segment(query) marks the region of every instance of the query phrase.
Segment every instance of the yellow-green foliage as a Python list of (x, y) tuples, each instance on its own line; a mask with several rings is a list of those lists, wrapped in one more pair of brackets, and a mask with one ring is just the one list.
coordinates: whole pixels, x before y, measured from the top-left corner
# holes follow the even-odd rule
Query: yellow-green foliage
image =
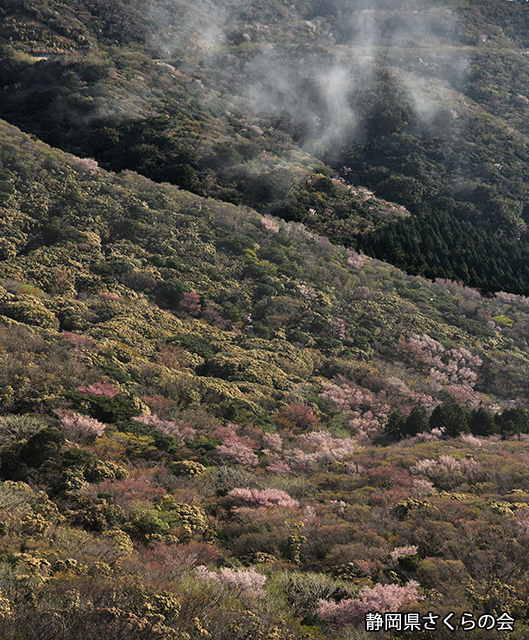
[(94, 466), (89, 472), (89, 477), (91, 482), (100, 482), (105, 479), (121, 479), (126, 477), (130, 474), (127, 469), (120, 465), (109, 461), (102, 461), (98, 460)]
[(498, 325), (502, 327), (508, 327), (510, 328), (514, 326), (514, 320), (501, 314), (497, 315), (492, 317), (492, 318), (494, 322)]
[(396, 516), (403, 520), (409, 512), (413, 510), (420, 509), (427, 509), (431, 507), (430, 503), (427, 501), (421, 500), (414, 498), (411, 498), (401, 501), (395, 505), (394, 510)]
[[(504, 501), (495, 501), (490, 504), (491, 510), (498, 514), (505, 515), (514, 515), (514, 511), (515, 511), (517, 507), (517, 503), (512, 503)], [(528, 505), (523, 504), (524, 508)]]
[(35, 575), (46, 576), (50, 573), (51, 566), (50, 562), (45, 559), (35, 557), (28, 553), (23, 552), (19, 553), (14, 553), (13, 556), (16, 563), (25, 567), (28, 573)]
[(131, 458), (148, 458), (156, 452), (157, 450), (154, 438), (146, 435), (139, 435), (123, 433), (119, 433), (114, 438), (117, 442), (125, 447), (126, 454)]
[(130, 537), (126, 532), (118, 528), (110, 529), (102, 533), (102, 537), (113, 542), (118, 549), (125, 555), (133, 551), (134, 547), (133, 543)]
[(21, 530), (22, 534), (27, 535), (32, 537), (44, 534), (51, 524), (43, 515), (39, 514), (33, 515), (26, 515), (23, 519), (21, 525)]
[(17, 321), (26, 324), (40, 327), (57, 331), (59, 328), (59, 322), (55, 315), (45, 307), (45, 305), (37, 298), (25, 295), (19, 295), (16, 300), (3, 302), (0, 306), (0, 313)]
[(80, 492), (88, 484), (85, 478), (84, 470), (76, 467), (72, 467), (64, 470), (62, 474), (62, 486), (66, 494), (74, 495)]
[(174, 462), (171, 467), (171, 471), (177, 476), (183, 476), (190, 477), (203, 475), (206, 471), (206, 467), (198, 462), (189, 460)]
[(25, 440), (43, 428), (44, 426), (43, 422), (34, 416), (24, 415), (9, 415), (0, 417), (0, 442), (5, 443), (10, 443)]
[(14, 605), (12, 601), (5, 595), (3, 590), (0, 590), (0, 618), (5, 619), (9, 619), (14, 613)]
[(181, 607), (180, 604), (173, 594), (165, 591), (161, 593), (154, 595), (148, 604), (150, 609), (163, 616), (164, 620), (168, 622), (176, 620), (179, 615)]
[(29, 535), (40, 534), (44, 532), (48, 526), (61, 521), (61, 517), (55, 503), (50, 500), (44, 491), (35, 491), (23, 482), (1, 481), (0, 486), (0, 520), (7, 524), (9, 528), (24, 530)]
[(208, 531), (209, 525), (207, 517), (204, 511), (201, 507), (184, 503), (179, 503), (170, 497), (166, 497), (159, 503), (158, 508), (162, 513), (170, 515), (170, 520), (184, 531), (188, 535), (195, 533), (204, 534)]
[(270, 362), (266, 362), (261, 359), (256, 358), (256, 354), (249, 353), (239, 350), (240, 351), (228, 355), (222, 354), (218, 354), (211, 359), (209, 363), (209, 369), (214, 377), (219, 377), (231, 381), (243, 380), (253, 383), (268, 387), (277, 388), (285, 388), (287, 384), (287, 377), (279, 368)]

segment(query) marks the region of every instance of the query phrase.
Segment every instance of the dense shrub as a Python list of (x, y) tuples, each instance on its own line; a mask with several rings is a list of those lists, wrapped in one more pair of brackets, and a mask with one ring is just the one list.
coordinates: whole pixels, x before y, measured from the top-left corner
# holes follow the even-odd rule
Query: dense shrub
[(31, 467), (39, 467), (45, 462), (56, 455), (65, 441), (64, 435), (58, 430), (54, 428), (44, 428), (30, 437), (20, 450), (19, 457), (24, 463)]
[(1, 442), (7, 444), (24, 440), (40, 431), (45, 426), (37, 417), (26, 415), (9, 415), (0, 417), (0, 438)]

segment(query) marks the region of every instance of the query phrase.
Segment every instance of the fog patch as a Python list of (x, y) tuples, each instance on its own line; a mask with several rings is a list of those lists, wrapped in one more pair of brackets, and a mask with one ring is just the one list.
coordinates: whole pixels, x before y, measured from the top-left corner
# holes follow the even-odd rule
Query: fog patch
[[(417, 120), (425, 127), (432, 126), (443, 102), (443, 89), (464, 83), (469, 64), (462, 50), (457, 16), (447, 9), (434, 3), (426, 9), (410, 0), (333, 0), (313, 4), (310, 16), (295, 5), (261, 5), (249, 0), (198, 0), (192, 4), (184, 0), (151, 0), (148, 15), (150, 35), (149, 44), (156, 49), (160, 58), (173, 61), (180, 68), (199, 68), (204, 75), (210, 69), (222, 75), (225, 90), (236, 97), (240, 107), (261, 118), (282, 118), (289, 121), (294, 129), (294, 137), (308, 152), (317, 153), (360, 138), (365, 132), (363, 122), (367, 115), (359, 108), (361, 92), (376, 91), (376, 69), (385, 66), (391, 68), (393, 77), (408, 96)], [(234, 32), (243, 34), (234, 40)], [(322, 50), (322, 43), (330, 45)]]

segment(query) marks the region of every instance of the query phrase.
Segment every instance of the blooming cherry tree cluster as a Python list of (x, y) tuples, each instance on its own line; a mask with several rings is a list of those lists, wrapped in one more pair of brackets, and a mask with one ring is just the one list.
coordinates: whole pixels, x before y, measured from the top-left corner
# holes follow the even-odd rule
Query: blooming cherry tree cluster
[(402, 379), (393, 376), (386, 378), (370, 377), (364, 383), (369, 389), (380, 394), (383, 391), (387, 400), (391, 402), (394, 407), (397, 404), (396, 410), (405, 416), (409, 415), (409, 404), (419, 405), (425, 412), (428, 417), (439, 403), (440, 401), (428, 394), (417, 392), (411, 389)]
[(148, 415), (142, 415), (131, 419), (152, 426), (158, 431), (165, 435), (173, 436), (177, 444), (181, 444), (192, 439), (195, 435), (196, 431), (185, 423), (181, 421), (178, 422), (165, 420), (160, 419), (156, 414)]
[(284, 451), (284, 456), (290, 467), (297, 470), (310, 470), (314, 465), (330, 463), (340, 461), (358, 450), (358, 445), (355, 439), (336, 437), (325, 431), (314, 431), (310, 433), (301, 435), (297, 438), (295, 447)]
[(278, 453), (282, 451), (283, 447), (283, 439), (280, 434), (274, 433), (264, 433), (263, 436), (263, 442), (266, 448), (262, 450), (264, 454), (269, 454), (270, 452), (274, 452)]
[(225, 586), (238, 593), (238, 595), (248, 595), (264, 597), (265, 593), (263, 587), (267, 579), (267, 577), (253, 569), (238, 569), (222, 568), (219, 573), (209, 570), (205, 565), (200, 565), (196, 567), (195, 572), (200, 579), (211, 582), (216, 582)]
[(475, 447), (480, 448), (484, 445), (485, 441), (483, 438), (479, 438), (472, 434), (461, 434), (459, 437), (460, 441), (461, 441), (468, 445)]
[(450, 385), (459, 385), (472, 389), (477, 379), (477, 370), (482, 364), (481, 358), (472, 354), (468, 349), (462, 348), (447, 349), (440, 343), (427, 335), (420, 336), (412, 333), (408, 343), (420, 351), (425, 363), (429, 366), (430, 377), (439, 382)]
[(346, 252), (348, 253), (347, 262), (348, 265), (355, 269), (361, 269), (367, 259), (367, 257), (362, 251), (358, 252), (351, 248)]
[(322, 387), (321, 397), (331, 402), (336, 408), (344, 413), (350, 430), (359, 440), (369, 440), (380, 433), (381, 426), (385, 421), (390, 409), (389, 405), (380, 402), (373, 393), (338, 375), (334, 384), (324, 380)]
[(104, 396), (112, 398), (116, 396), (121, 393), (121, 390), (114, 386), (113, 384), (105, 382), (98, 382), (85, 386), (81, 386), (77, 388), (77, 391), (89, 395)]
[(201, 308), (200, 297), (197, 293), (193, 292), (184, 292), (181, 299), (179, 306), (180, 310), (189, 316), (194, 317), (199, 316), (201, 312)]
[[(285, 475), (294, 471), (309, 470), (315, 466), (344, 460), (359, 449), (356, 438), (342, 438), (335, 436), (324, 430), (315, 430), (291, 436), (287, 443), (279, 433), (264, 433), (258, 428), (251, 425), (243, 427), (229, 422), (226, 426), (218, 428), (214, 435), (223, 442), (215, 450), (219, 456), (227, 461), (249, 467), (256, 467), (260, 462), (271, 475)], [(317, 425), (320, 419), (311, 412), (309, 407), (298, 405), (289, 405), (279, 417), (286, 418), (293, 412), (299, 425), (306, 426)], [(259, 449), (262, 454), (258, 456)]]
[(410, 442), (415, 444), (427, 442), (436, 442), (442, 439), (443, 434), (442, 430), (438, 428), (434, 428), (429, 432), (418, 433), (417, 435), (412, 438), (410, 438)]
[(91, 339), (68, 331), (63, 331), (63, 336), (66, 342), (72, 346), (76, 351), (87, 351), (93, 353), (98, 353), (98, 349), (95, 342)]
[(271, 218), (266, 217), (262, 217), (260, 220), (261, 223), (265, 229), (274, 234), (279, 232), (280, 228), (278, 223), (276, 222)]
[(297, 288), (301, 295), (306, 299), (310, 300), (314, 300), (317, 298), (317, 294), (315, 290), (311, 287), (307, 285), (303, 284), (299, 284), (298, 283)]
[(227, 493), (226, 500), (231, 506), (238, 507), (261, 508), (283, 507), (290, 508), (297, 508), (300, 504), (295, 500), (285, 491), (273, 488), (269, 488), (261, 490), (256, 489), (236, 488)]
[(277, 459), (272, 461), (268, 464), (267, 469), (268, 473), (275, 476), (286, 475), (292, 472), (291, 467), (283, 460)]
[(245, 466), (254, 467), (258, 465), (259, 459), (255, 452), (259, 447), (257, 442), (247, 437), (238, 435), (237, 431), (241, 428), (237, 425), (229, 423), (225, 427), (218, 428), (215, 434), (223, 443), (216, 448), (217, 453), (220, 457), (232, 462), (244, 465)]
[(420, 460), (411, 468), (411, 472), (418, 475), (424, 475), (431, 479), (436, 479), (443, 476), (459, 473), (470, 479), (474, 479), (476, 475), (480, 470), (480, 466), (478, 462), (472, 458), (468, 458), (458, 459), (448, 455), (440, 455), (438, 460), (430, 459), (424, 459)]
[(424, 599), (418, 592), (419, 582), (411, 580), (403, 586), (392, 584), (383, 585), (378, 583), (371, 587), (366, 586), (361, 589), (357, 598), (345, 599), (337, 603), (333, 601), (320, 601), (317, 611), (320, 618), (334, 627), (340, 627), (346, 624), (358, 624), (362, 622), (366, 613), (375, 611), (379, 613), (395, 612), (404, 605)]
[(106, 425), (93, 418), (73, 412), (59, 410), (55, 411), (59, 418), (59, 427), (69, 440), (80, 443), (84, 443), (103, 435)]
[(338, 340), (343, 341), (346, 339), (345, 333), (346, 329), (346, 324), (345, 320), (341, 318), (336, 317), (331, 320), (331, 329), (333, 337)]
[(390, 552), (390, 557), (393, 562), (396, 562), (399, 558), (404, 557), (416, 555), (418, 552), (418, 547), (415, 545), (408, 545), (401, 547), (397, 547)]
[(502, 303), (510, 305), (529, 306), (529, 299), (528, 297), (516, 294), (504, 292), (495, 292), (495, 298)]
[(481, 299), (481, 295), (478, 290), (450, 280), (436, 277), (434, 287), (435, 288), (448, 291), (453, 294), (459, 294), (466, 300), (477, 300)]
[(123, 297), (117, 294), (107, 293), (109, 292), (100, 292), (99, 294), (98, 292), (98, 297), (102, 300), (108, 302), (120, 302), (120, 303), (125, 301)]
[(81, 158), (76, 156), (72, 156), (75, 163), (76, 168), (85, 171), (89, 172), (93, 172), (97, 171), (99, 165), (97, 161), (91, 158)]

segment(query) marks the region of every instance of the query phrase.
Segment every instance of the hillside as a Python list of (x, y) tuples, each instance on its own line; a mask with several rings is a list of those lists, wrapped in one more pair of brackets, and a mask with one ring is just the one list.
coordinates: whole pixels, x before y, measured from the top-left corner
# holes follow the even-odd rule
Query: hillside
[(400, 613), (403, 628), (381, 629), (377, 637), (398, 640), (526, 639), (529, 634), (529, 474), (529, 300), (525, 277), (525, 126), (523, 91), (527, 9), (524, 2), (368, 2), (184, 2), (8, 0), (0, 8), (0, 236), (0, 635), (1, 639), (213, 640), (366, 640), (365, 613)]
[[(2, 259), (0, 275), (2, 428), (3, 607), (2, 636), (65, 625), (67, 638), (78, 638), (86, 626), (117, 639), (125, 626), (133, 638), (199, 637), (203, 628), (214, 637), (248, 638), (248, 625), (258, 625), (259, 637), (316, 638), (333, 630), (344, 639), (362, 608), (317, 610), (319, 599), (357, 602), (360, 588), (380, 590), (376, 606), (393, 608), (406, 601), (426, 599), (412, 610), (506, 612), (516, 617), (517, 638), (525, 634), (523, 549), (525, 542), (527, 397), (528, 346), (524, 336), (529, 316), (529, 300), (508, 293), (485, 299), (478, 292), (446, 281), (429, 282), (335, 245), (296, 224), (262, 217), (247, 208), (202, 198), (168, 185), (157, 185), (135, 173), (109, 174), (88, 160), (62, 154), (2, 123)], [(220, 580), (227, 590), (220, 602), (207, 585)], [(481, 535), (480, 552), (470, 541)]]
[[(338, 243), (360, 249), (413, 273), (458, 280), (487, 292), (500, 290), (529, 294), (527, 230), (527, 97), (524, 92), (528, 74), (526, 50), (529, 9), (526, 3), (458, 0), (410, 0), (344, 3), (299, 1), (291, 5), (232, 1), (188, 3), (172, 1), (104, 3), (81, 0), (66, 5), (56, 0), (6, 3), (2, 10), (0, 116), (53, 145), (83, 157), (93, 157), (107, 170), (135, 170), (155, 180), (171, 182), (197, 193), (301, 222)], [(343, 182), (368, 189), (360, 193), (343, 188)], [(387, 205), (383, 201), (396, 202), (414, 215)], [(380, 200), (369, 200), (373, 191)]]

